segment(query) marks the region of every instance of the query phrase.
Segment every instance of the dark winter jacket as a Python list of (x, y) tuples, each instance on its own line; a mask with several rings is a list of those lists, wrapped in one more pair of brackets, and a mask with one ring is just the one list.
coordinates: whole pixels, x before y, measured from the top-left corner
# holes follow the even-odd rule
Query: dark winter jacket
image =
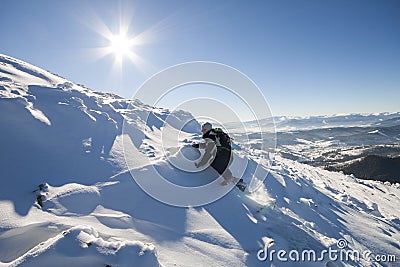
[(199, 144), (199, 148), (206, 149), (203, 157), (197, 166), (200, 167), (208, 163), (211, 158), (213, 159), (211, 166), (218, 171), (221, 175), (229, 165), (232, 159), (231, 150), (230, 146), (222, 146), (217, 132), (213, 129), (203, 134), (203, 138), (205, 142)]

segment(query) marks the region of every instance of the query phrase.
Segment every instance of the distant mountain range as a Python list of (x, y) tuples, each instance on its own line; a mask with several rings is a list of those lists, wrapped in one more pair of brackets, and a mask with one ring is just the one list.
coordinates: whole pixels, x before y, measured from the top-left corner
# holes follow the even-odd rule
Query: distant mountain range
[(237, 133), (237, 130), (243, 131), (243, 126), (250, 132), (255, 132), (259, 131), (260, 127), (265, 131), (270, 131), (274, 129), (278, 132), (283, 132), (301, 130), (322, 129), (326, 128), (349, 127), (370, 127), (377, 126), (385, 127), (399, 125), (400, 123), (400, 112), (381, 112), (383, 113), (349, 114), (327, 115), (300, 117), (278, 116), (262, 119), (258, 121), (238, 122), (227, 123), (226, 127), (232, 131)]
[[(284, 157), (311, 165), (352, 174), (359, 178), (396, 182), (400, 182), (400, 165), (398, 161), (392, 159), (400, 157), (400, 112), (390, 113), (386, 112), (375, 114), (355, 114), (324, 116), (315, 116), (303, 118), (277, 117), (261, 120), (259, 124), (265, 132), (261, 141), (260, 129), (257, 122), (253, 121), (244, 123), (248, 133), (244, 134), (237, 123), (229, 124), (229, 129), (235, 137), (236, 141), (247, 144), (253, 149), (260, 149), (262, 143), (265, 147), (272, 148), (272, 143), (276, 143), (276, 151)], [(374, 166), (377, 168), (363, 168), (364, 164)], [(276, 134), (270, 131), (276, 128)], [(249, 137), (250, 141), (245, 140)]]

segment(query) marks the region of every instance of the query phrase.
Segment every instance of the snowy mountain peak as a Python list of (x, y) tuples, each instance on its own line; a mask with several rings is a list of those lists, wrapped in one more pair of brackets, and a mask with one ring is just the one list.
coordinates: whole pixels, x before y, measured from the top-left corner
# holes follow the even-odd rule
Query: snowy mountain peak
[(26, 84), (45, 85), (43, 86), (49, 85), (60, 84), (66, 82), (65, 79), (51, 73), (43, 70), (35, 66), (17, 59), (10, 57), (6, 55), (0, 54), (0, 69), (2, 73), (1, 81), (13, 81), (22, 85)]
[[(3, 185), (0, 189), (0, 266), (152, 266), (377, 266), (376, 258), (330, 258), (324, 251), (334, 249), (339, 257), (338, 246), (344, 251), (371, 252), (370, 256), (395, 256), (393, 265), (399, 262), (400, 218), (399, 209), (400, 185), (359, 180), (352, 176), (331, 172), (278, 157), (268, 166), (259, 160), (264, 151), (246, 150), (246, 144), (240, 144), (244, 149), (236, 151), (231, 169), (234, 174), (242, 168), (241, 177), (246, 181), (252, 179), (258, 165), (269, 171), (260, 187), (252, 194), (244, 193), (234, 188), (223, 197), (207, 205), (183, 208), (165, 204), (146, 194), (131, 176), (155, 184), (154, 169), (169, 182), (184, 187), (200, 187), (219, 178), (210, 168), (200, 172), (183, 171), (174, 165), (183, 163), (183, 157), (194, 156), (193, 150), (183, 151), (191, 142), (199, 140), (200, 124), (188, 113), (183, 111), (171, 112), (144, 104), (137, 100), (129, 100), (85, 88), (24, 62), (0, 55), (0, 148), (0, 166)], [(299, 257), (305, 252), (315, 252), (316, 257), (303, 260)], [(169, 129), (169, 134), (162, 136), (163, 129)], [(188, 203), (196, 195), (188, 194)], [(281, 250), (287, 254), (278, 256), (276, 252)], [(218, 190), (220, 186), (217, 182), (212, 190)]]

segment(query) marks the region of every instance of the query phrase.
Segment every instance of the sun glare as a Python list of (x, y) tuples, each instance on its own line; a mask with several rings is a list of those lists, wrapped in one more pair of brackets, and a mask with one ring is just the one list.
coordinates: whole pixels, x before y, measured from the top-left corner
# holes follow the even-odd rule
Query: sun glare
[(101, 41), (101, 45), (92, 49), (94, 55), (96, 59), (112, 56), (114, 57), (112, 68), (112, 72), (121, 73), (125, 63), (131, 64), (132, 63), (142, 71), (150, 66), (148, 64), (139, 54), (136, 48), (154, 39), (155, 31), (154, 26), (142, 32), (137, 32), (135, 35), (131, 29), (132, 23), (133, 6), (131, 6), (131, 1), (125, 1), (123, 8), (121, 5), (119, 12), (120, 12), (119, 16), (115, 18), (120, 23), (117, 29), (117, 24), (113, 24), (114, 27), (110, 28), (98, 14), (92, 10), (88, 11), (90, 18), (84, 21), (91, 28), (102, 37)]
[(122, 34), (118, 34), (120, 35), (114, 35), (110, 37), (110, 44), (109, 49), (110, 53), (112, 53), (120, 60), (124, 57), (130, 55), (133, 44), (132, 40), (130, 39), (126, 36)]

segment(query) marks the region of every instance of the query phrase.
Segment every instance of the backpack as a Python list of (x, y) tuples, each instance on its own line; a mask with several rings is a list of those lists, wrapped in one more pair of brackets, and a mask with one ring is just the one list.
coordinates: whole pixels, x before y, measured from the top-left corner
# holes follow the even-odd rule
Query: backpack
[(219, 146), (231, 149), (231, 144), (232, 140), (228, 134), (224, 132), (221, 128), (214, 128), (213, 130), (216, 134), (216, 139), (215, 141), (217, 146)]

